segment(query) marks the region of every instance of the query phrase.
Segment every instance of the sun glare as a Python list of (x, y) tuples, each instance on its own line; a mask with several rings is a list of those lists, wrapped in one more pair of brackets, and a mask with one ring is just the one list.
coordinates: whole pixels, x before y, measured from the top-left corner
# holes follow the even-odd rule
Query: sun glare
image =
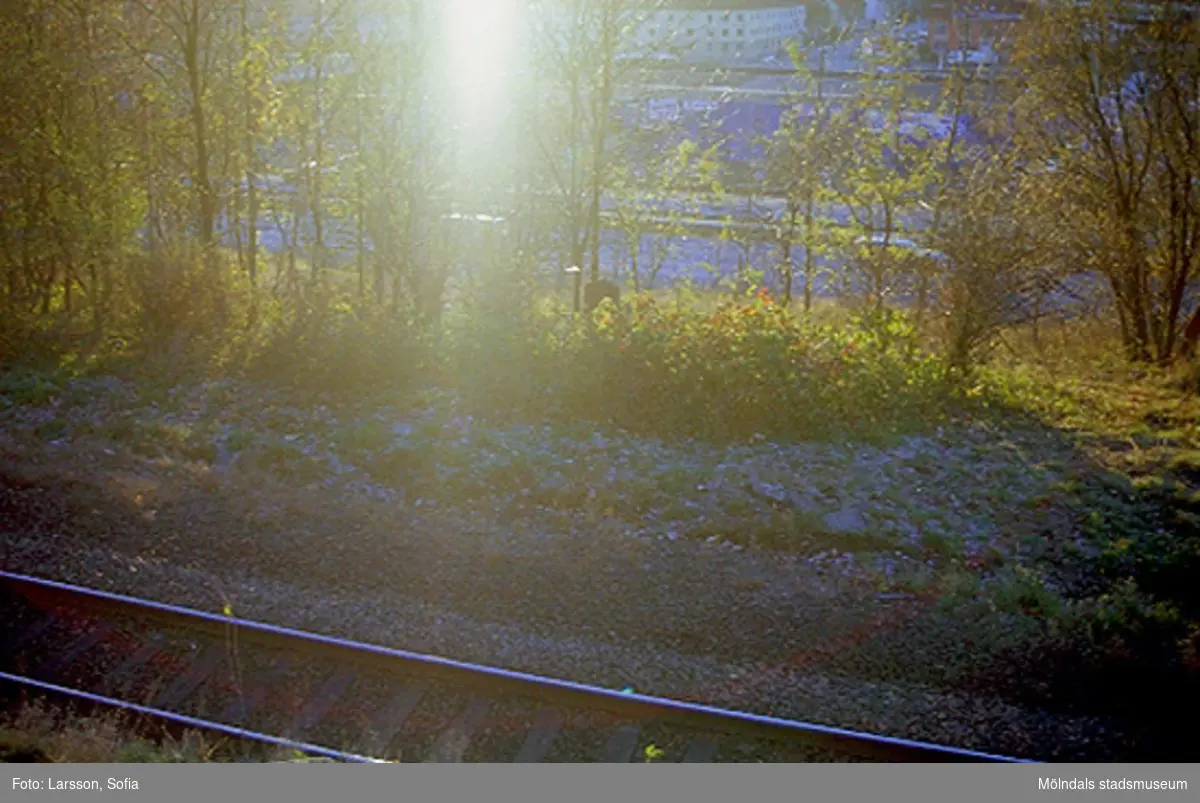
[(451, 97), (447, 99), (456, 110), (456, 127), (471, 128), (496, 124), (510, 99), (508, 89), (512, 85), (521, 30), (522, 3), (517, 0), (447, 0), (445, 22), (445, 45), (444, 53)]

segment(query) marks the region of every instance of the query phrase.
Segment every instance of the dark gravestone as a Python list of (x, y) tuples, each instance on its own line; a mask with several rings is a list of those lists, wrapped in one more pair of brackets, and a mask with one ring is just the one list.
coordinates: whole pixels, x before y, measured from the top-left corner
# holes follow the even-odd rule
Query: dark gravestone
[(607, 280), (600, 280), (587, 284), (584, 290), (584, 306), (586, 310), (593, 311), (606, 297), (616, 303), (620, 301), (620, 288), (614, 283)]

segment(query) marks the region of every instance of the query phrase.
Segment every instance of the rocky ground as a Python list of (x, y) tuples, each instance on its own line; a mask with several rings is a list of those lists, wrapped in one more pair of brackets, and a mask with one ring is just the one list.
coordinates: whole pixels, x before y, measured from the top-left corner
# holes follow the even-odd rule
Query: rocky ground
[(877, 444), (777, 444), (763, 441), (730, 447), (655, 441), (621, 434), (485, 423), (458, 413), (453, 397), (438, 395), (356, 408), (297, 399), (256, 386), (217, 383), (145, 388), (115, 379), (76, 379), (58, 386), (10, 388), (0, 420), (0, 564), (5, 568), (219, 611), (227, 605), (243, 616), (495, 665), (896, 735), (1018, 755), (1103, 760), (1123, 753), (1130, 738), (1126, 725), (1096, 713), (1047, 709), (987, 680), (1021, 670), (1008, 664), (1046, 628), (1037, 613), (1004, 604), (1000, 590), (1052, 548), (1085, 549), (1059, 496), (1080, 458), (1063, 442), (1036, 430), (965, 425)]

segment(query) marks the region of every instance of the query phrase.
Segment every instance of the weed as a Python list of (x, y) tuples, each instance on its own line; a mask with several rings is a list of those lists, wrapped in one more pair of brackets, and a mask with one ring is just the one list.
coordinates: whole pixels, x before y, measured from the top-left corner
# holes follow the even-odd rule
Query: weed
[(149, 733), (149, 729), (118, 715), (81, 716), (70, 708), (57, 708), (35, 700), (0, 720), (0, 761), (29, 761), (75, 763), (183, 763), (225, 761), (267, 761), (277, 758), (278, 751), (257, 749), (249, 752), (226, 743), (217, 743), (196, 732), (189, 731), (177, 736), (161, 733)]
[(957, 543), (952, 537), (940, 531), (934, 530), (925, 530), (920, 537), (921, 544), (927, 552), (944, 559), (960, 556), (962, 551), (961, 544)]
[(235, 428), (228, 435), (226, 441), (226, 447), (232, 452), (236, 453), (244, 451), (252, 447), (256, 443), (257, 435), (254, 431), (249, 429)]
[(938, 606), (946, 613), (968, 604), (977, 604), (983, 596), (983, 588), (979, 574), (955, 569), (951, 569), (939, 577), (937, 582), (938, 588)]
[(324, 462), (306, 454), (293, 444), (285, 441), (265, 441), (259, 448), (250, 454), (250, 465), (293, 480), (301, 484), (307, 484), (328, 475), (328, 467)]
[(768, 549), (785, 550), (803, 550), (811, 548), (818, 530), (814, 529), (805, 512), (789, 510), (785, 511), (774, 511), (765, 521), (761, 520), (748, 521), (745, 526), (738, 528), (740, 536), (737, 542)]
[(889, 443), (896, 432), (921, 428), (938, 419), (938, 411), (959, 402), (947, 390), (936, 360), (906, 347), (911, 333), (901, 315), (884, 324), (864, 320), (842, 327), (809, 325), (763, 294), (705, 310), (678, 303), (661, 304), (648, 296), (637, 296), (588, 317), (563, 320), (545, 313), (488, 340), (483, 352), (465, 339), (456, 355), (458, 374), (469, 371), (471, 379), (459, 387), (478, 410), (490, 411), (500, 407), (548, 416), (611, 424), (633, 432), (671, 437), (700, 436), (728, 441), (757, 437), (822, 437), (847, 432)]
[(36, 426), (34, 433), (36, 437), (43, 441), (54, 441), (62, 438), (68, 431), (68, 426), (66, 421), (57, 417)]
[(394, 435), (384, 424), (372, 419), (366, 419), (341, 428), (334, 435), (334, 442), (335, 448), (340, 454), (350, 455), (381, 450), (394, 441)]
[(399, 444), (385, 452), (368, 456), (363, 462), (362, 468), (376, 481), (396, 483), (417, 474), (425, 474), (431, 469), (436, 458), (432, 444), (423, 443), (411, 445)]
[(1044, 579), (1029, 569), (1018, 565), (1000, 569), (987, 588), (990, 598), (998, 610), (1007, 613), (1020, 613), (1050, 618), (1057, 616), (1063, 610), (1063, 601), (1061, 596), (1048, 587)]
[(0, 407), (42, 406), (57, 398), (62, 391), (60, 384), (53, 375), (41, 373), (13, 373), (11, 374), (0, 374)]

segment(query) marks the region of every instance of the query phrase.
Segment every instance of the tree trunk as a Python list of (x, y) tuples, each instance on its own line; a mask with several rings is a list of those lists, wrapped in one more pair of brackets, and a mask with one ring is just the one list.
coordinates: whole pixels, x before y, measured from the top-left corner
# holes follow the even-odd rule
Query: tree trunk
[(323, 207), (322, 195), (323, 189), (323, 168), (324, 142), (322, 100), (321, 92), (323, 80), (322, 65), (318, 63), (316, 67), (315, 86), (314, 125), (314, 165), (311, 182), (311, 212), (314, 230), (314, 237), (311, 272), (313, 281), (317, 279), (324, 266), (325, 253)]
[(789, 216), (787, 233), (783, 245), (782, 276), (782, 291), (781, 296), (782, 304), (786, 307), (791, 305), (794, 276), (794, 267), (792, 261), (793, 243), (798, 214), (798, 210), (793, 204), (789, 203)]
[(1035, 296), (1032, 320), (1032, 337), (1035, 350), (1039, 357), (1043, 355), (1043, 350), (1040, 335), (1040, 329), (1041, 311), (1043, 296), (1039, 289)]
[(247, 201), (246, 269), (251, 293), (250, 323), (253, 324), (257, 316), (257, 285), (258, 271), (257, 236), (259, 209), (258, 202), (256, 160), (257, 120), (254, 110), (253, 89), (251, 83), (249, 30), (247, 16), (249, 0), (242, 0), (240, 11), (240, 32), (242, 55), (244, 60), (243, 93), (245, 135), (245, 155), (246, 163), (245, 174)]
[(1200, 343), (1200, 307), (1199, 305), (1192, 315), (1184, 331), (1181, 343), (1181, 355), (1189, 360), (1194, 359), (1196, 352), (1198, 343)]
[(631, 250), (631, 262), (630, 267), (633, 287), (635, 293), (640, 292), (639, 261), (639, 254), (641, 237), (639, 233), (632, 245)]
[(365, 166), (363, 162), (363, 139), (362, 100), (358, 74), (356, 70), (355, 81), (355, 145), (357, 165), (355, 186), (356, 250), (356, 260), (359, 303), (365, 302), (365, 233), (366, 215), (365, 182)]
[(605, 158), (609, 120), (609, 111), (612, 100), (614, 59), (617, 45), (616, 8), (614, 0), (604, 0), (602, 42), (601, 89), (595, 103), (593, 123), (595, 127), (594, 131), (590, 221), (591, 251), (590, 278), (593, 283), (600, 280), (600, 270), (601, 197), (604, 184)]
[(214, 243), (216, 204), (209, 172), (209, 152), (200, 48), (200, 0), (192, 0), (186, 29), (184, 58), (192, 101), (191, 112), (195, 150), (194, 174), (199, 204), (198, 223), (200, 244), (207, 258), (211, 259), (211, 250)]
[(815, 207), (815, 200), (811, 188), (806, 202), (805, 219), (804, 289), (804, 311), (807, 317), (811, 311), (812, 303), (812, 288), (814, 268), (813, 247), (813, 235)]

